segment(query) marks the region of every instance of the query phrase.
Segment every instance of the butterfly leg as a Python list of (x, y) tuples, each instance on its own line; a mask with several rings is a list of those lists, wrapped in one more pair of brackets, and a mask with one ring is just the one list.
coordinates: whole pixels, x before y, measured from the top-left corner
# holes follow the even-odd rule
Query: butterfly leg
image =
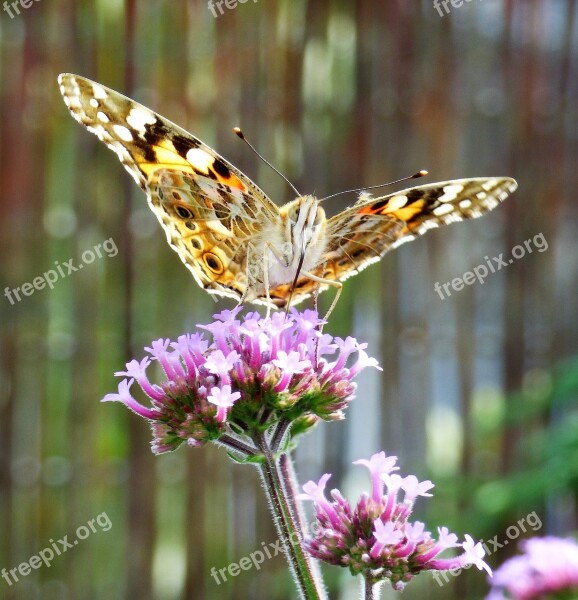
[(301, 274), (304, 276), (315, 282), (326, 285), (336, 288), (336, 294), (323, 320), (326, 322), (333, 311), (338, 301), (342, 291), (343, 285), (341, 282), (322, 278), (315, 275), (306, 271)]
[[(286, 268), (290, 265), (285, 254), (268, 241), (265, 246), (264, 261), (264, 283), (268, 309), (267, 316), (269, 316), (271, 302), (269, 292), (270, 292), (269, 279), (268, 250), (275, 256), (279, 263), (284, 264)], [(286, 315), (288, 314), (290, 302), (287, 303)]]
[[(254, 245), (249, 242), (247, 254), (247, 287), (246, 292), (250, 289), (256, 289), (258, 286), (260, 273), (259, 272), (257, 263), (260, 259), (257, 255), (257, 251)], [(269, 249), (277, 256), (277, 254), (272, 244), (266, 243), (262, 259), (263, 284), (265, 292), (266, 302), (266, 319), (270, 317), (272, 303), (270, 297), (269, 272)]]
[(267, 242), (263, 256), (263, 280), (265, 291), (267, 306), (266, 315), (266, 319), (270, 319), (271, 305), (270, 293), (269, 284), (269, 255), (268, 248), (273, 248), (271, 244)]
[(251, 279), (254, 268), (252, 260), (252, 252), (256, 251), (252, 243), (248, 243), (247, 246), (246, 260), (245, 275), (245, 282), (246, 280), (245, 288), (241, 295), (237, 304), (237, 307), (243, 304), (246, 300), (249, 294), (252, 289), (252, 279)]

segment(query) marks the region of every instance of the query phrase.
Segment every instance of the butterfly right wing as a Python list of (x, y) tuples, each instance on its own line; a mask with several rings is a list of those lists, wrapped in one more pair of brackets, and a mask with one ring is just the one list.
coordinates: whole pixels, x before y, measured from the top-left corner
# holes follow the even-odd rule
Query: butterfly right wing
[[(329, 219), (327, 232), (328, 238), (324, 260), (310, 273), (324, 280), (342, 282), (379, 260), (387, 252), (422, 235), (429, 229), (464, 220), (476, 218), (493, 209), (517, 188), (515, 180), (505, 177), (452, 180), (413, 187), (378, 198), (363, 194), (353, 206)], [(304, 276), (298, 280), (294, 290), (287, 284), (271, 290), (271, 296), (279, 304), (293, 292), (292, 302), (296, 303), (318, 291), (327, 290), (328, 284), (320, 285)]]

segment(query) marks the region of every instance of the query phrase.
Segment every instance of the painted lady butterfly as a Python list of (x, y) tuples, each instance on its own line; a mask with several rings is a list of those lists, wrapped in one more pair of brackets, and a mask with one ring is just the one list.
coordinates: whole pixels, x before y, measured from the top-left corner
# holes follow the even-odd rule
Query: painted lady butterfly
[(308, 194), (279, 208), (246, 176), (194, 136), (151, 110), (100, 84), (74, 74), (60, 74), (59, 79), (61, 93), (73, 117), (112, 149), (126, 168), (147, 195), (149, 203), (165, 231), (167, 239), (200, 285), (210, 293), (281, 307), (298, 302), (332, 285), (341, 291), (341, 282), (378, 260), (388, 251), (425, 233), (428, 229), (456, 221), (477, 218), (495, 207), (517, 188), (515, 180), (505, 177), (459, 179), (414, 187), (376, 198), (364, 192), (353, 206), (328, 219), (318, 200)]

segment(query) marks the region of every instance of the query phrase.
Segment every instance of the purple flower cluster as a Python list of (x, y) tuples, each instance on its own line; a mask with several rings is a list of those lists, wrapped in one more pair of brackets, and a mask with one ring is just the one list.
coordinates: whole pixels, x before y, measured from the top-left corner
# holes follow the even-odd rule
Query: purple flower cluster
[[(103, 401), (120, 401), (133, 411), (151, 422), (153, 433), (153, 452), (158, 453), (172, 451), (185, 441), (192, 446), (200, 446), (211, 440), (217, 440), (227, 433), (250, 436), (256, 432), (264, 432), (273, 424), (282, 420), (293, 423), (292, 433), (308, 429), (321, 419), (328, 420), (343, 419), (343, 411), (354, 396), (356, 384), (351, 381), (363, 368), (377, 366), (377, 361), (367, 355), (362, 344), (350, 337), (342, 340), (320, 332), (321, 321), (315, 311), (276, 313), (264, 319), (254, 312), (246, 314), (241, 321), (236, 318), (241, 308), (216, 314), (214, 323), (198, 327), (207, 333), (182, 334), (175, 343), (165, 338), (155, 341), (145, 350), (150, 354), (140, 361), (131, 360), (124, 371), (115, 374), (123, 377), (116, 394), (107, 394)], [(166, 378), (161, 384), (150, 383), (146, 372), (154, 361), (161, 365)], [(135, 379), (150, 400), (151, 408), (141, 405), (130, 392)], [(326, 355), (336, 355), (330, 362)]]
[[(489, 567), (483, 560), (484, 551), (480, 543), (475, 544), (469, 535), (465, 536), (465, 542), (458, 544), (457, 536), (444, 527), (438, 528), (439, 540), (434, 540), (421, 521), (408, 522), (417, 496), (433, 496), (427, 492), (434, 486), (431, 481), (419, 482), (414, 475), (403, 477), (395, 473), (397, 458), (381, 452), (373, 455), (369, 460), (358, 460), (353, 463), (365, 466), (369, 469), (372, 480), (372, 494), (363, 493), (354, 509), (337, 489), (331, 490), (332, 502), (325, 497), (324, 488), (331, 474), (324, 474), (316, 485), (312, 480), (303, 486), (304, 494), (299, 495), (300, 499), (312, 500), (315, 504), (317, 529), (313, 538), (306, 540), (306, 547), (311, 555), (330, 564), (349, 568), (352, 574), (370, 574), (374, 582), (389, 580), (395, 590), (402, 590), (407, 582), (415, 575), (426, 570), (446, 570), (468, 566), (473, 564), (491, 574)], [(464, 550), (461, 555), (451, 558), (439, 558), (440, 553), (451, 547), (460, 547)], [(401, 489), (404, 493), (403, 501), (397, 498)]]
[(486, 600), (552, 600), (556, 598), (568, 600), (578, 598), (578, 545), (574, 539), (563, 539), (551, 536), (540, 538), (533, 538), (521, 543), (524, 554), (508, 559), (496, 572), (492, 584), (492, 590)]

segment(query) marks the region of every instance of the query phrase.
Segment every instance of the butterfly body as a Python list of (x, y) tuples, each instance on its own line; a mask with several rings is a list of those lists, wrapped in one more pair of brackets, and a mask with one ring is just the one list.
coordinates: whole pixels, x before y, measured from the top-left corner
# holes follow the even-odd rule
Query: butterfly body
[[(280, 217), (283, 224), (283, 238), (277, 246), (282, 252), (285, 259), (278, 261), (277, 266), (270, 270), (269, 279), (272, 285), (292, 282), (297, 274), (297, 270), (308, 271), (315, 268), (322, 262), (326, 247), (327, 240), (326, 236), (327, 220), (323, 209), (315, 197), (309, 195), (300, 197), (280, 208)], [(267, 234), (263, 237), (267, 241)]]
[(461, 179), (414, 187), (378, 198), (363, 193), (353, 206), (328, 219), (315, 196), (303, 195), (279, 208), (245, 175), (197, 138), (153, 111), (102, 85), (74, 74), (60, 74), (59, 79), (61, 93), (73, 117), (113, 150), (140, 187), (146, 192), (149, 204), (165, 231), (167, 240), (201, 286), (211, 293), (281, 307), (291, 301), (296, 303), (331, 285), (340, 287), (341, 282), (380, 259), (386, 252), (425, 233), (428, 229), (453, 222), (477, 217), (492, 209), (516, 189), (516, 181), (506, 177)]

